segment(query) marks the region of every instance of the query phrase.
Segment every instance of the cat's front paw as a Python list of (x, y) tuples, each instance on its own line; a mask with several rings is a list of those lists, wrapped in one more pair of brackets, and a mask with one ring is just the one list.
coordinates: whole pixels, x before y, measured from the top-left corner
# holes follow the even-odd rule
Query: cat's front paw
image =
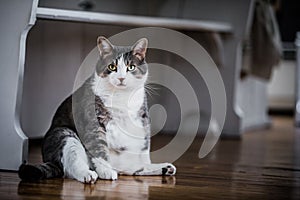
[(92, 159), (93, 164), (94, 163), (96, 171), (100, 179), (112, 180), (116, 180), (118, 179), (118, 175), (117, 171), (115, 171), (107, 161), (101, 158), (96, 158)]
[(100, 179), (113, 180), (117, 180), (118, 178), (118, 174), (115, 170), (108, 168), (101, 168), (96, 170), (98, 175)]
[(89, 170), (87, 171), (86, 171), (77, 176), (74, 177), (74, 178), (83, 183), (92, 184), (93, 184), (97, 181), (98, 177), (98, 174), (94, 171)]
[(162, 168), (162, 175), (171, 175), (169, 176), (174, 175), (176, 174), (176, 168), (173, 164), (167, 163), (167, 165), (166, 166)]

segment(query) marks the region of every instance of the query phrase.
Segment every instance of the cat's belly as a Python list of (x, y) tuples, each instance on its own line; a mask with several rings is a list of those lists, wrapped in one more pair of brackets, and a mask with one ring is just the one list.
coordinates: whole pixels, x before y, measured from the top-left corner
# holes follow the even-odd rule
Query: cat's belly
[(136, 153), (125, 151), (117, 153), (113, 151), (110, 151), (110, 161), (109, 161), (113, 169), (122, 174), (132, 175), (137, 171), (141, 169), (146, 165), (144, 164), (149, 164), (151, 163), (150, 159), (149, 152), (145, 151), (142, 153)]
[(112, 120), (107, 124), (106, 131), (106, 136), (108, 145), (110, 152), (110, 164), (119, 172), (123, 172), (127, 174), (133, 173), (134, 171), (143, 166), (143, 164), (150, 163), (148, 144), (147, 137), (146, 139), (147, 134), (146, 130), (139, 124), (132, 122), (132, 120), (128, 118), (126, 119), (123, 118), (122, 120), (118, 119), (119, 120)]
[(145, 128), (144, 128), (140, 119), (126, 116), (119, 116), (121, 117), (116, 117), (109, 122), (108, 123), (106, 127), (106, 137), (109, 149), (121, 150), (123, 149), (134, 152), (139, 152), (144, 149), (145, 149), (147, 132)]

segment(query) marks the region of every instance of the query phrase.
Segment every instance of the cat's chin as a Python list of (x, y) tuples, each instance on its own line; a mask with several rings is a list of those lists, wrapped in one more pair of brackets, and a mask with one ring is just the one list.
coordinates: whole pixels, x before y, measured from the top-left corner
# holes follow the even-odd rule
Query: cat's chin
[(117, 84), (119, 85), (112, 85), (117, 89), (127, 89), (127, 85), (121, 84)]

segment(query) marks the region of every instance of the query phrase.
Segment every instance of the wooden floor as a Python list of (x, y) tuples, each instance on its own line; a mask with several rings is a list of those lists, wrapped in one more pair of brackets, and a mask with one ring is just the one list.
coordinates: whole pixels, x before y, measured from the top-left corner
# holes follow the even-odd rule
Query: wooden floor
[[(38, 183), (22, 183), (15, 172), (0, 172), (0, 199), (91, 199), (200, 199), (275, 199), (300, 199), (300, 132), (294, 128), (292, 118), (273, 118), (272, 128), (268, 130), (245, 133), (242, 140), (222, 140), (206, 158), (202, 159), (197, 158), (198, 153), (202, 140), (197, 138), (187, 152), (178, 160), (175, 163), (178, 169), (176, 177), (142, 177), (120, 176), (118, 181), (104, 181), (100, 180), (94, 185), (85, 185), (73, 180), (65, 179), (55, 179), (42, 181)], [(31, 162), (39, 162), (41, 158), (40, 154), (40, 150), (35, 144), (30, 150), (30, 158)], [(159, 137), (154, 137), (153, 145), (161, 145), (171, 138)]]

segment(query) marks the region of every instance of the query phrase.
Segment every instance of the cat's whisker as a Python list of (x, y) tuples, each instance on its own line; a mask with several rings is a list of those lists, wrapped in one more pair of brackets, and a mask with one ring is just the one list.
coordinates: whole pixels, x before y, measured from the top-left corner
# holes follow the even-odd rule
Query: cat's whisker
[(147, 90), (145, 90), (147, 95), (149, 96), (147, 97), (153, 98), (153, 94)]
[(153, 98), (154, 95), (159, 96), (159, 94), (156, 90), (160, 89), (158, 88), (153, 86), (153, 84), (147, 84), (145, 85), (145, 89), (146, 93), (150, 96), (149, 97)]
[(147, 83), (146, 85), (145, 83), (145, 87), (152, 90), (159, 90), (160, 88), (159, 87), (155, 87), (154, 84), (150, 83)]

